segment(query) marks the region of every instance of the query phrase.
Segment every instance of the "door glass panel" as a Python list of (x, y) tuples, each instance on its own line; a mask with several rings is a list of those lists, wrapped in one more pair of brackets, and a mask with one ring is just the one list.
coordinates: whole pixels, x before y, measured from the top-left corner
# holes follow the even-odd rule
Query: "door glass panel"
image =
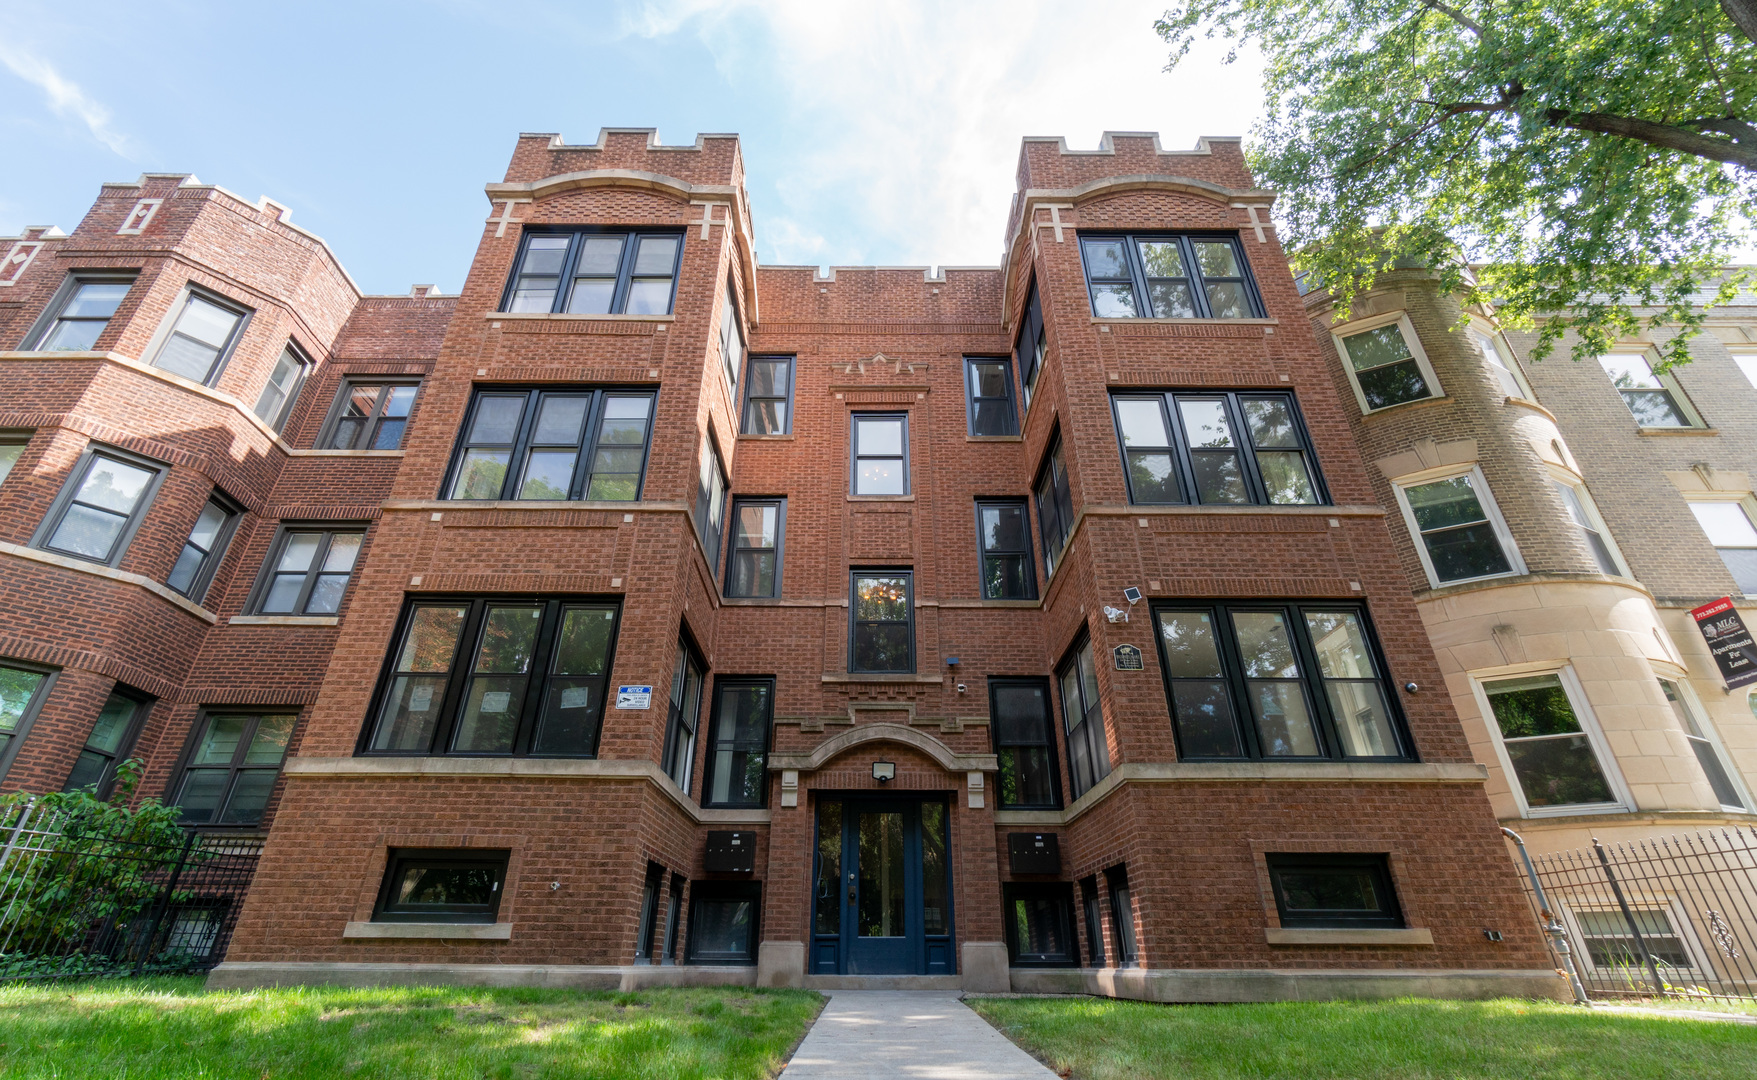
[(921, 805), (921, 829), (923, 872), (923, 910), (924, 932), (929, 935), (946, 934), (948, 920), (947, 859), (945, 829), (946, 808), (943, 803), (927, 802)]
[(818, 878), (814, 896), (815, 917), (814, 922), (815, 932), (821, 934), (835, 934), (840, 932), (842, 906), (841, 873), (843, 842), (843, 803), (826, 801), (818, 804)]
[(857, 935), (861, 937), (901, 937), (905, 934), (904, 911), (904, 829), (902, 811), (859, 813), (858, 818), (859, 874)]

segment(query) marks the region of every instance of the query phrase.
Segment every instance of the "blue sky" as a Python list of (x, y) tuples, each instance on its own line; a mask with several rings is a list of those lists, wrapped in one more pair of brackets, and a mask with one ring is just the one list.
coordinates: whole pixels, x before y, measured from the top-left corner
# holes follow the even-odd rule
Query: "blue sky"
[(518, 131), (560, 132), (572, 143), (594, 142), (601, 126), (657, 127), (664, 143), (692, 143), (696, 132), (738, 132), (743, 138), (759, 256), (765, 264), (995, 265), (1022, 135), (1065, 135), (1076, 148), (1093, 148), (1103, 130), (1159, 130), (1168, 149), (1190, 147), (1199, 135), (1246, 134), (1261, 103), (1256, 58), (1223, 66), (1216, 46), (1164, 74), (1166, 50), (1151, 28), (1164, 0), (844, 3), (822, 0), (491, 3), (481, 0), (274, 4), (0, 0), (0, 236), (45, 223), (72, 230), (105, 181), (132, 180), (142, 172), (189, 172), (253, 200), (264, 194), (291, 207), (293, 222), (325, 238), (367, 293), (404, 293), (416, 281), (459, 289), (489, 210), (481, 185), (501, 179)]

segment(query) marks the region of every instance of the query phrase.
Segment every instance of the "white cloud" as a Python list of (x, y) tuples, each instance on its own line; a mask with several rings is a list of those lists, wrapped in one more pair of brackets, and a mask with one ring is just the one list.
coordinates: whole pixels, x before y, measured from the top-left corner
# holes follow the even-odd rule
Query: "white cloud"
[(80, 86), (62, 76), (48, 60), (7, 43), (0, 42), (0, 61), (17, 77), (40, 88), (47, 98), (49, 107), (57, 116), (74, 118), (83, 123), (93, 137), (123, 158), (132, 160), (128, 137), (110, 128), (111, 114), (107, 107), (88, 96)]
[(1103, 130), (1158, 130), (1167, 149), (1189, 147), (1203, 134), (1243, 134), (1260, 106), (1259, 67), (1254, 55), (1230, 67), (1219, 64), (1219, 48), (1194, 55), (1172, 75), (1163, 72), (1168, 50), (1151, 29), (1164, 0), (971, 0), (956, 4), (903, 0), (882, 4), (827, 4), (817, 0), (648, 0), (623, 17), (623, 33), (652, 38), (692, 32), (713, 52), (723, 76), (740, 83), (771, 82), (794, 149), (788, 160), (751, 160), (759, 248), (766, 262), (875, 262), (917, 264), (994, 264), (998, 259), (1022, 135), (1066, 135), (1074, 148), (1094, 148)]

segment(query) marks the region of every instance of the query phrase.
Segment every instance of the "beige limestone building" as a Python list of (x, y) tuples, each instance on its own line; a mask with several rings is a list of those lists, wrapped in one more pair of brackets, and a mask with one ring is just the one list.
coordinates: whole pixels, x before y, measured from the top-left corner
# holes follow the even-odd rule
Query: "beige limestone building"
[[(1691, 362), (1658, 376), (1652, 371), (1673, 328), (1619, 343), (1597, 362), (1571, 360), (1571, 338), (1540, 363), (1528, 359), (1535, 335), (1503, 332), (1491, 310), (1462, 307), (1427, 270), (1399, 270), (1387, 275), (1342, 318), (1322, 289), (1307, 290), (1306, 305), (1381, 500), (1403, 519), (1392, 535), (1445, 676), (1444, 688), (1464, 722), (1498, 816), (1538, 854), (1751, 824), (1757, 780), (1757, 684), (1729, 691), (1689, 611), (1729, 596), (1748, 627), (1757, 619), (1757, 295), (1715, 309), (1707, 331), (1690, 344)], [(1715, 951), (1703, 947), (1702, 914), (1678, 897), (1637, 892), (1631, 900), (1655, 950), (1698, 981), (1714, 980)], [(1562, 903), (1561, 915), (1587, 968), (1619, 952), (1623, 922)]]

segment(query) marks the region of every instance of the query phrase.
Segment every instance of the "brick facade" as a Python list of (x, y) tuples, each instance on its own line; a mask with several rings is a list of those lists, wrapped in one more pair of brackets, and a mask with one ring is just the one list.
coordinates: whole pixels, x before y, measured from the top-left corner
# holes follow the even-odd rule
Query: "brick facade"
[[(146, 793), (166, 792), (200, 707), (275, 703), (301, 711), (262, 865), (218, 981), (457, 979), (622, 984), (707, 978), (786, 985), (830, 978), (811, 957), (819, 807), (868, 798), (946, 807), (950, 955), (939, 970), (947, 986), (1086, 989), (1148, 998), (1213, 1000), (1320, 993), (1553, 993), (1557, 990), (1452, 703), (1387, 525), (1386, 502), (1355, 444), (1346, 397), (1309, 332), (1292, 277), (1235, 139), (1166, 152), (1152, 135), (1108, 135), (1098, 152), (1071, 152), (1060, 140), (1025, 140), (1002, 268), (765, 267), (757, 264), (736, 136), (666, 148), (644, 130), (607, 130), (594, 146), (521, 135), (460, 296), (360, 297), (318, 241), (220, 191), (158, 176), (105, 195), (74, 235), (50, 240), (0, 307), (0, 337), (16, 346), (71, 268), (139, 266), (140, 278), (91, 354), (0, 353), (0, 427), (32, 434), (0, 497), (6, 541), (0, 599), (15, 616), (0, 654), (64, 669), (5, 784), (54, 786), (112, 679), (155, 694)], [(409, 597), (583, 597), (620, 605), (609, 687), (651, 685), (651, 709), (606, 708), (594, 758), (363, 754)], [(1362, 603), (1413, 752), (1403, 761), (1180, 761), (1154, 642), (1156, 600)], [(1330, 500), (1319, 506), (1131, 506), (1109, 396), (1127, 389), (1238, 390), (1295, 394)], [(442, 497), (477, 387), (592, 387), (657, 392), (639, 501), (460, 501)], [(119, 571), (162, 582), (212, 484), (248, 509), (203, 608), (191, 611), (139, 583), (44, 562), (25, 546), (91, 438), (173, 463)], [(1198, 231), (1237, 237), (1267, 317), (1240, 319), (1095, 319), (1088, 299), (1077, 230)], [(683, 236), (670, 315), (511, 314), (502, 303), (524, 238), (559, 226), (663, 230)], [(1076, 800), (1063, 736), (1052, 745), (1064, 799), (1054, 809), (999, 808), (988, 679), (1054, 676), (1084, 639), (1093, 650), (1109, 773)], [(1383, 855), (1406, 928), (1371, 933), (1283, 928), (1265, 857), (1279, 852)], [(280, 521), (362, 523), (367, 537), (338, 618), (308, 625), (249, 618), (245, 610)], [(376, 917), (388, 860), (396, 849), (509, 851), (495, 925), (404, 932)], [(984, 600), (973, 526), (977, 498), (1026, 498), (1058, 440), (1076, 515), (1052, 575), (1031, 510), (1037, 599)], [(724, 463), (730, 495), (786, 498), (779, 598), (727, 599), (724, 543), (708, 551), (694, 513), (704, 444)], [(1062, 873), (1016, 880), (1071, 886), (1074, 968), (1010, 968), (1001, 892), (1010, 883), (1008, 833), (1057, 833)], [(237, 297), (261, 313), (211, 391), (168, 378), (140, 362), (185, 278)], [(720, 679), (774, 679), (765, 807), (703, 807), (710, 715)], [(867, 567), (913, 572), (913, 672), (850, 674), (850, 571)], [(969, 436), (964, 357), (1009, 357), (1035, 281), (1048, 343), (1028, 410), (1013, 372), (1018, 436)], [(423, 378), (401, 452), (313, 452), (345, 378)], [(795, 356), (790, 432), (749, 436), (719, 358), (728, 292), (752, 356)], [(695, 895), (751, 880), (761, 885), (751, 968), (691, 966)], [(907, 495), (851, 495), (850, 426), (861, 411), (907, 416)], [(681, 785), (665, 774), (669, 698), (681, 637), (706, 669), (693, 771)], [(317, 363), (279, 439), (245, 416), (289, 333)], [(1125, 870), (1137, 963), (1119, 967), (1112, 904), (1100, 905), (1107, 966), (1094, 966), (1076, 883), (1091, 877), (1108, 899)], [(638, 964), (645, 876), (658, 867), (660, 920), (678, 882), (682, 927), (659, 931), (662, 964)], [(703, 863), (709, 831), (755, 833), (754, 872), (710, 874)], [(168, 197), (142, 237), (112, 236), (143, 191)], [(1146, 594), (1127, 622), (1105, 617), (1131, 586)], [(1124, 644), (1146, 654), (1141, 671), (1107, 661)]]

